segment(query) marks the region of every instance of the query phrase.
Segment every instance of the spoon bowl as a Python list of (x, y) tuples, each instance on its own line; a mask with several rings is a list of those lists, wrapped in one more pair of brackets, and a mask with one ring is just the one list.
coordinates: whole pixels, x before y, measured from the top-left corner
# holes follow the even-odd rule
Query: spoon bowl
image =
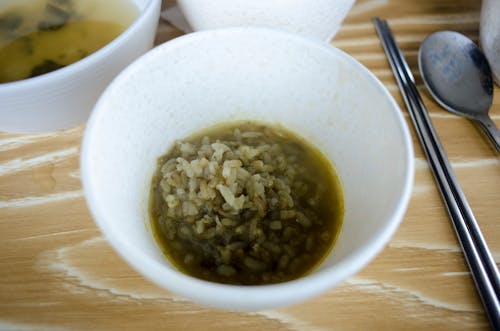
[(466, 36), (457, 32), (449, 31), (441, 31), (429, 35), (420, 46), (418, 57), (420, 71), (424, 81), (430, 93), (439, 104), (449, 111), (476, 121), (491, 140), (495, 147), (500, 153), (500, 132), (488, 115), (493, 99), (493, 81), (491, 69), (486, 58), (478, 46)]

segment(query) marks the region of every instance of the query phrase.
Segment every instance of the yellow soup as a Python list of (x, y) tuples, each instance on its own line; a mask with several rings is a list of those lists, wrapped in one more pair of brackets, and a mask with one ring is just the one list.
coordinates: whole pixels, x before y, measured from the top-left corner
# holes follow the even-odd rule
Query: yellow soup
[(138, 12), (134, 5), (123, 0), (100, 1), (96, 0), (40, 0), (36, 1), (20, 1), (6, 8), (0, 6), (0, 84), (33, 77), (50, 72), (68, 65), (86, 57), (104, 46), (115, 38), (133, 22)]

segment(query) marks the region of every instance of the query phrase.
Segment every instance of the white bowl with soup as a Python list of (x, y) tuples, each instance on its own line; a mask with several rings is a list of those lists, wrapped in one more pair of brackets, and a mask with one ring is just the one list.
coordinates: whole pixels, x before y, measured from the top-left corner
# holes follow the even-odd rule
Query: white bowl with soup
[[(400, 109), (390, 94), (374, 75), (349, 55), (330, 45), (283, 32), (258, 28), (233, 28), (193, 33), (176, 39), (151, 50), (124, 70), (102, 94), (89, 120), (82, 143), (81, 168), (85, 197), (95, 221), (117, 252), (141, 274), (171, 292), (201, 304), (228, 310), (260, 310), (293, 304), (328, 291), (363, 268), (384, 248), (402, 220), (409, 201), (414, 173), (412, 144), (407, 126)], [(315, 224), (329, 224), (321, 229)]]
[(68, 128), (85, 121), (100, 94), (113, 78), (127, 65), (152, 47), (158, 21), (161, 0), (113, 0), (109, 1), (85, 0), (13, 0), (0, 3), (0, 130), (14, 133), (36, 132)]

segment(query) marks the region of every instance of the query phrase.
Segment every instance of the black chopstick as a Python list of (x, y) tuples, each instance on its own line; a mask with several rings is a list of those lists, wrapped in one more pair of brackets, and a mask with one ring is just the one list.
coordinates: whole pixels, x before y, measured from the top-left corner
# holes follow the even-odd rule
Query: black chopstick
[(392, 32), (386, 21), (374, 17), (374, 24), (392, 68), (411, 118), (446, 206), (482, 301), (492, 327), (496, 330), (500, 330), (500, 277), (496, 264), (491, 255), (470, 207), (451, 167), (416, 87), (411, 71), (394, 39)]

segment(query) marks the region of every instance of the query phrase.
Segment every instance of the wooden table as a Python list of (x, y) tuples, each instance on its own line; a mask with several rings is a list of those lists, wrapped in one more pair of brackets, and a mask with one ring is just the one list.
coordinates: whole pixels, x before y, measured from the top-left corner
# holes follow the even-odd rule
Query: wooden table
[[(79, 152), (83, 126), (63, 131), (26, 135), (0, 134), (0, 330), (113, 330), (132, 329), (145, 330), (160, 329), (183, 330), (397, 330), (481, 330), (489, 327), (453, 230), (419, 144), (414, 134), (416, 175), (414, 188), (409, 208), (399, 229), (383, 252), (362, 271), (320, 297), (287, 308), (251, 313), (241, 313), (217, 311), (196, 305), (174, 296), (152, 284), (124, 263), (110, 247), (95, 225), (87, 209), (81, 188), (79, 173)], [(447, 29), (460, 31), (478, 41), (480, 0), (358, 0), (332, 44), (349, 53), (369, 68), (394, 95), (407, 119), (408, 115), (385, 56), (370, 20), (373, 15), (387, 18), (403, 51), (407, 57), (439, 135), (496, 260), (500, 261), (500, 226), (498, 203), (500, 199), (500, 158), (473, 124), (444, 111), (431, 99), (422, 84), (416, 63), (418, 46), (426, 35), (436, 30)], [(166, 23), (160, 22), (157, 44), (182, 34)], [(491, 113), (496, 124), (500, 127), (500, 88), (495, 86), (496, 95)]]

